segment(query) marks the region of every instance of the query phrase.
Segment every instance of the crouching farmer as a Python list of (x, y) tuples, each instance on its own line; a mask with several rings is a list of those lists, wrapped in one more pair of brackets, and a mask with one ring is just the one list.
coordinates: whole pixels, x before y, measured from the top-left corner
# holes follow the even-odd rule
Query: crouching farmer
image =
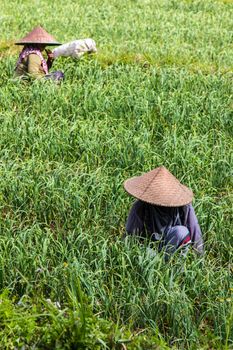
[[(60, 71), (49, 73), (49, 71), (52, 66), (54, 58), (53, 53), (49, 50), (45, 50), (46, 45), (52, 46), (57, 45), (61, 45), (41, 27), (36, 27), (28, 34), (23, 38), (16, 43), (16, 45), (24, 45), (23, 49), (20, 54), (16, 65), (15, 72), (16, 76), (25, 78), (26, 77), (51, 79), (56, 81), (60, 81), (64, 78), (64, 74)], [(47, 60), (45, 60), (42, 53), (44, 50), (46, 51), (47, 55)]]
[(159, 251), (164, 250), (166, 262), (178, 249), (185, 254), (191, 245), (199, 255), (203, 253), (203, 247), (202, 234), (193, 208), (191, 202), (193, 197), (193, 193), (190, 189), (183, 185), (163, 166), (162, 166), (140, 176), (131, 178), (125, 181), (124, 186), (125, 190), (131, 195), (137, 199), (130, 211), (126, 225), (126, 235), (135, 235), (144, 238), (149, 238), (154, 242), (158, 241)]

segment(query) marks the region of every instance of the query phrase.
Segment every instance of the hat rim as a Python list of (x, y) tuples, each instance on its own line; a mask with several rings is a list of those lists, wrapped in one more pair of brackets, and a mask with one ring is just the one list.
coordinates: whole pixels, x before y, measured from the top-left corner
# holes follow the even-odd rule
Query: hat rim
[(57, 46), (62, 45), (62, 43), (54, 42), (45, 42), (32, 41), (28, 42), (15, 42), (15, 45), (22, 45), (33, 44), (37, 44), (37, 45), (39, 44), (49, 46)]

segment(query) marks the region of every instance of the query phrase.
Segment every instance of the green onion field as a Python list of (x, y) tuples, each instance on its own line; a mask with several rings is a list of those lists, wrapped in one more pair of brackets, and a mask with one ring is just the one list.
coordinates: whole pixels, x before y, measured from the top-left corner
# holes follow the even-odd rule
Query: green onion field
[[(194, 350), (233, 349), (233, 77), (233, 0), (65, 0), (14, 0), (0, 0), (0, 272), (0, 349), (21, 350), (33, 349), (144, 350), (190, 349)], [(163, 164), (182, 182), (193, 190), (195, 197), (193, 204), (201, 227), (205, 244), (205, 255), (199, 259), (191, 250), (185, 260), (176, 255), (166, 264), (161, 253), (152, 258), (147, 250), (148, 242), (141, 245), (134, 238), (123, 240), (126, 219), (134, 200), (123, 189), (124, 180), (150, 170)], [(49, 81), (22, 82), (14, 77), (14, 69), (21, 47), (14, 46), (14, 41), (24, 36), (37, 25), (41, 25), (61, 43), (83, 38), (94, 38), (99, 52), (79, 59), (57, 58), (51, 70), (63, 70), (66, 80), (59, 85)]]

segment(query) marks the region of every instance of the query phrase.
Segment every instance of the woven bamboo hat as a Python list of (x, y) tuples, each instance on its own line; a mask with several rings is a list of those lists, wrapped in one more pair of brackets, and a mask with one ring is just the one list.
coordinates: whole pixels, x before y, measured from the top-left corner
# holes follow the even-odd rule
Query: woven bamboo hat
[(24, 37), (15, 43), (16, 45), (35, 44), (54, 45), (62, 45), (56, 41), (54, 37), (47, 33), (42, 27), (38, 26), (37, 26), (29, 33)]
[(177, 207), (185, 205), (191, 203), (193, 196), (193, 192), (186, 186), (181, 184), (178, 179), (169, 172), (164, 166), (161, 166), (140, 176), (134, 177), (129, 179), (124, 182), (124, 187), (127, 192), (131, 195), (138, 199), (148, 203), (157, 205), (161, 206), (172, 207)]

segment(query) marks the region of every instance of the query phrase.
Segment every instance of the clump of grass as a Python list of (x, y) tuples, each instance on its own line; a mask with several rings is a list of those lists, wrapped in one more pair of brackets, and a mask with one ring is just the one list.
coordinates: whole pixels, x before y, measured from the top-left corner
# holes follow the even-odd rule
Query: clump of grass
[(19, 49), (19, 48), (16, 47), (12, 41), (1, 41), (0, 44), (0, 58), (10, 57), (8, 56), (12, 55), (16, 55), (18, 53)]
[(129, 330), (117, 328), (112, 322), (96, 317), (86, 303), (79, 286), (73, 294), (69, 290), (69, 304), (62, 306), (57, 302), (53, 302), (49, 299), (41, 299), (33, 300), (25, 294), (17, 303), (11, 298), (6, 290), (0, 295), (0, 313), (1, 329), (0, 331), (1, 339), (0, 343), (2, 348), (7, 349), (17, 348), (32, 349), (50, 349), (48, 348), (61, 349), (81, 348), (90, 349), (124, 349), (127, 343), (127, 349), (142, 349), (149, 345), (151, 349), (159, 349), (164, 350), (168, 349), (165, 343), (162, 339), (151, 334), (148, 334), (151, 338), (149, 342), (140, 334), (146, 332), (146, 330), (133, 334)]

